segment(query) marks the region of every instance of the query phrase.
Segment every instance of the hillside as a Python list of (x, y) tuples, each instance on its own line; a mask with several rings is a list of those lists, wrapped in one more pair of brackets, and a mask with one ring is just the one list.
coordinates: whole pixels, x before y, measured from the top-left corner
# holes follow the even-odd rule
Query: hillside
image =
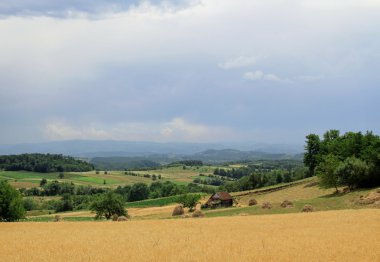
[[(355, 204), (361, 197), (375, 191), (375, 189), (363, 189), (344, 194), (334, 194), (334, 189), (320, 189), (315, 178), (309, 178), (301, 181), (273, 186), (250, 191), (238, 192), (232, 193), (235, 199), (235, 203), (234, 207), (213, 209), (203, 209), (202, 211), (206, 217), (234, 216), (249, 215), (258, 215), (288, 213), (300, 213), (304, 205), (308, 204), (312, 205), (315, 211), (373, 208), (375, 205), (361, 205)], [(128, 212), (131, 216), (133, 220), (160, 219), (171, 219), (173, 209), (175, 205), (170, 198), (147, 200), (131, 203), (127, 205)], [(89, 211), (78, 211), (76, 212), (70, 212), (61, 214), (62, 218), (69, 221), (84, 220), (91, 221), (95, 215)], [(47, 215), (28, 218), (34, 221), (50, 221), (55, 214)], [(290, 200), (295, 205), (291, 208), (283, 208), (279, 205), (285, 200)], [(262, 209), (260, 205), (264, 202), (270, 202), (272, 205), (272, 209)], [(259, 204), (253, 206), (248, 206), (248, 202), (251, 198), (255, 198)], [(209, 195), (205, 195), (202, 201), (203, 203), (208, 199)]]

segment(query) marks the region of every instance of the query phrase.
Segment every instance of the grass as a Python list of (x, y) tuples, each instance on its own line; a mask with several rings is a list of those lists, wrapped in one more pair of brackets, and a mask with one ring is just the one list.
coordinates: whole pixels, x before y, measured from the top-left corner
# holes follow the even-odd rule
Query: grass
[(154, 220), (120, 222), (34, 223), (23, 222), (19, 223), (0, 223), (0, 261), (110, 261), (125, 260), (126, 256), (131, 261), (285, 261), (380, 261), (380, 226), (378, 222), (380, 210), (366, 209), (364, 210), (349, 210), (308, 213), (254, 216), (224, 217), (214, 218), (161, 220), (159, 223)]
[[(144, 174), (156, 175), (161, 174), (162, 178), (161, 180), (155, 180), (160, 182), (170, 181), (179, 185), (186, 185), (193, 182), (194, 177), (199, 176), (199, 174), (211, 174), (215, 167), (208, 166), (202, 167), (188, 167), (184, 170), (180, 165), (175, 167), (169, 167), (157, 170), (143, 171), (131, 171), (140, 175), (138, 176), (125, 175), (123, 171), (110, 171), (106, 175), (102, 170), (97, 175), (95, 171), (83, 172), (65, 172), (63, 180), (58, 178), (59, 173), (42, 173), (23, 171), (0, 171), (0, 180), (8, 180), (13, 183), (13, 186), (17, 188), (27, 188), (39, 186), (39, 182), (44, 178), (50, 181), (57, 180), (61, 182), (73, 182), (74, 184), (85, 185), (90, 185), (96, 187), (116, 187), (120, 185), (131, 185), (135, 183), (142, 182), (148, 184), (150, 184), (154, 181), (150, 178), (143, 177)], [(106, 185), (102, 184), (106, 179)]]

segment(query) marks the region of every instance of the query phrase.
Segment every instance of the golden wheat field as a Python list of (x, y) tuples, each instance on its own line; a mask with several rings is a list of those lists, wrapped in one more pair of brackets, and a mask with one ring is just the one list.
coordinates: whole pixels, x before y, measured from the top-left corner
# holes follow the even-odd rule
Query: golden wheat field
[(119, 222), (50, 222), (0, 223), (0, 261), (356, 261), (380, 261), (380, 210), (365, 209), (277, 215), (273, 215), (185, 219), (154, 220)]

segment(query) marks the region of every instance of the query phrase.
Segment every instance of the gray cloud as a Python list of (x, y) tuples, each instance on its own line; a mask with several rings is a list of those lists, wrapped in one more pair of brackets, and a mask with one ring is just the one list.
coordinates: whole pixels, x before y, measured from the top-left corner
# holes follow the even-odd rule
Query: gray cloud
[(173, 8), (189, 4), (189, 1), (183, 0), (151, 0), (147, 1), (137, 0), (90, 0), (92, 1), (84, 0), (68, 0), (64, 1), (56, 0), (15, 0), (11, 1), (0, 3), (0, 16), (15, 16), (19, 15), (28, 16), (41, 16), (64, 17), (68, 17), (82, 15), (98, 15), (104, 13), (119, 13), (143, 5), (169, 6)]
[[(265, 140), (271, 142), (302, 142), (305, 133), (334, 128), (345, 130), (370, 129), (380, 132), (378, 117), (380, 92), (378, 88), (380, 81), (378, 71), (380, 46), (378, 6), (366, 2), (352, 1), (346, 5), (341, 1), (326, 2), (317, 6), (306, 0), (288, 2), (244, 0), (204, 0), (199, 3), (192, 1), (180, 8), (168, 8), (163, 4), (144, 4), (116, 12), (109, 12), (100, 5), (101, 19), (92, 20), (85, 16), (58, 18), (42, 13), (32, 18), (14, 12), (0, 20), (0, 120), (0, 143), (30, 142), (43, 140), (92, 137), (122, 139), (195, 141), (203, 138), (226, 140)], [(198, 136), (188, 130), (189, 126), (201, 131)], [(29, 10), (27, 3), (15, 2)], [(332, 11), (337, 5), (340, 12)], [(69, 10), (61, 7), (55, 10)]]

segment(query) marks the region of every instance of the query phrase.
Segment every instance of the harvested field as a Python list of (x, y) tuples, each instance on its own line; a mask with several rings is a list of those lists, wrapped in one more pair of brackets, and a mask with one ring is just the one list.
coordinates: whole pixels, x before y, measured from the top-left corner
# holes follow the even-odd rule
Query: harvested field
[(124, 223), (110, 222), (102, 222), (18, 223), (0, 223), (0, 261), (168, 261), (380, 261), (380, 225), (379, 221), (380, 209), (363, 209), (291, 214), (252, 216), (224, 217), (197, 219), (190, 218), (186, 219), (164, 220), (128, 221)]

